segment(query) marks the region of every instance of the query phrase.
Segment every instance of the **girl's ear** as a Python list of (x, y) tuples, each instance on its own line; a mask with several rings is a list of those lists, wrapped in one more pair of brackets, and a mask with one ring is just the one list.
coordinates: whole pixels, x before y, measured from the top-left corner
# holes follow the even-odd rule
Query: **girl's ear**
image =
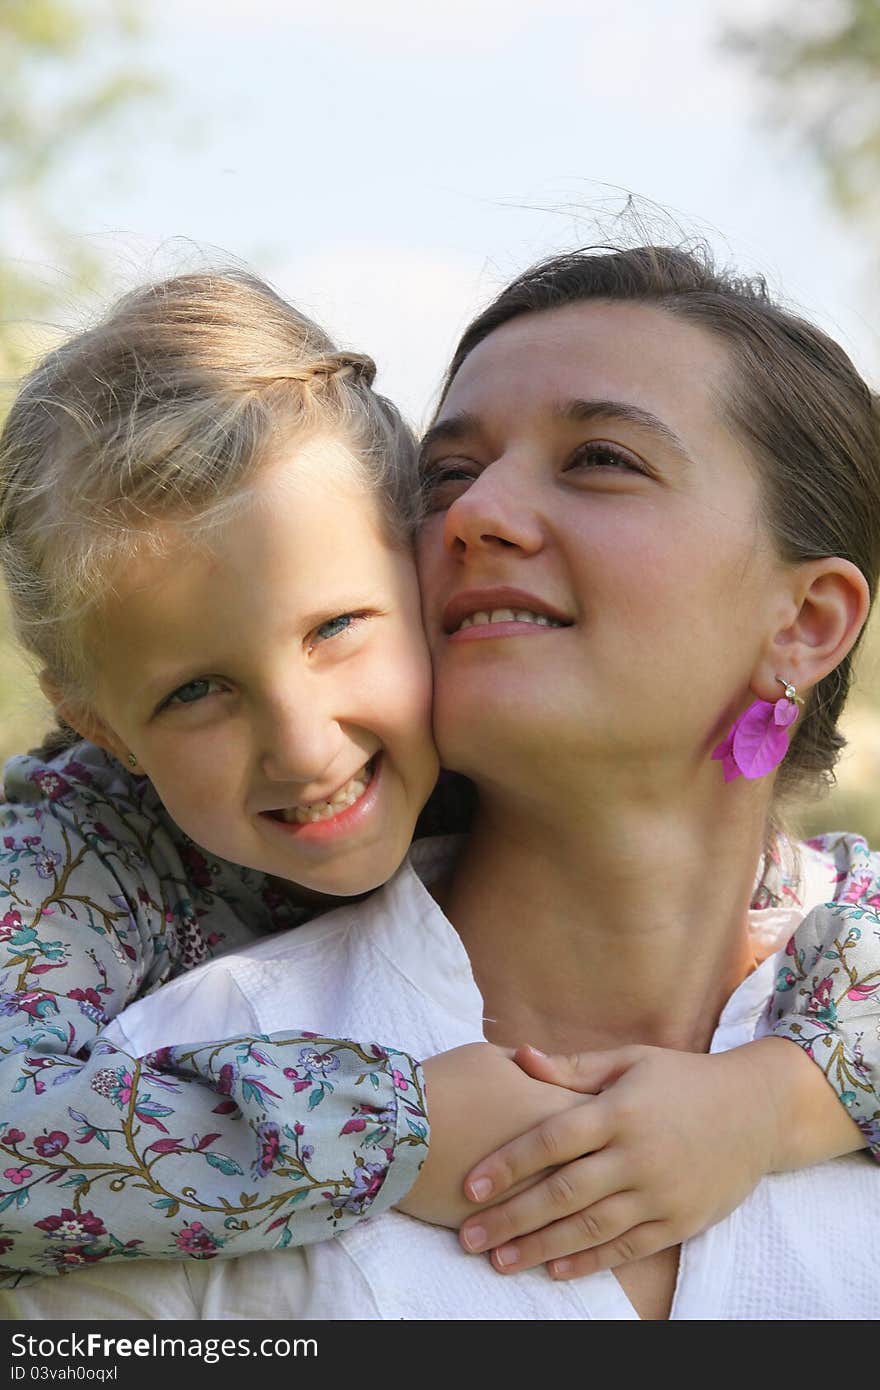
[(99, 715), (83, 701), (72, 699), (62, 691), (49, 670), (44, 670), (39, 677), (39, 683), (43, 693), (54, 708), (56, 715), (85, 739), (110, 753), (122, 762), (127, 762), (128, 750)]
[(775, 676), (781, 676), (800, 689), (812, 688), (843, 661), (856, 642), (864, 625), (870, 606), (870, 595), (866, 578), (852, 562), (836, 557), (802, 563), (793, 569), (794, 586), (790, 593), (796, 616), (773, 635), (766, 657), (766, 683), (773, 692), (770, 698), (776, 699)]

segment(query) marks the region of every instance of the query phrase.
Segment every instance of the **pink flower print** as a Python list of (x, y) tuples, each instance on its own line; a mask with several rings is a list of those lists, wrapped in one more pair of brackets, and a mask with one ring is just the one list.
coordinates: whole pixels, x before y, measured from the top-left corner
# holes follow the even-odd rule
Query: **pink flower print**
[(53, 1157), (67, 1148), (69, 1144), (69, 1137), (64, 1131), (56, 1130), (50, 1133), (39, 1136), (34, 1139), (34, 1148), (39, 1155), (44, 1158)]
[(878, 987), (878, 984), (867, 985), (865, 984), (856, 984), (847, 991), (847, 999), (856, 1002), (863, 1002), (868, 999)]
[(169, 1070), (173, 1064), (174, 1058), (172, 1047), (165, 1046), (147, 1054), (144, 1060), (147, 1065), (151, 1070), (162, 1071)]
[(196, 1221), (185, 1226), (176, 1238), (176, 1244), (179, 1249), (195, 1258), (207, 1259), (215, 1257), (219, 1249), (223, 1246), (225, 1242), (211, 1234), (200, 1221)]
[(9, 1128), (2, 1137), (2, 1142), (6, 1145), (13, 1147), (18, 1144), (26, 1138), (26, 1133), (16, 1128)]
[(14, 1242), (11, 1238), (4, 1236), (0, 1236), (0, 1255), (3, 1255), (13, 1248)]
[(32, 1170), (26, 1167), (18, 1168), (7, 1168), (2, 1175), (10, 1181), (14, 1186), (19, 1186), (33, 1176)]
[(106, 1020), (100, 996), (94, 988), (84, 989), (76, 988), (69, 991), (67, 997), (80, 1002), (81, 1012), (92, 1021), (102, 1025)]
[(851, 904), (860, 902), (872, 885), (872, 874), (863, 874), (852, 879), (845, 893), (840, 896), (839, 902)]
[(21, 929), (23, 924), (20, 913), (16, 910), (9, 910), (0, 920), (0, 942), (9, 940), (11, 936)]
[(298, 1061), (301, 1066), (308, 1071), (324, 1076), (340, 1067), (340, 1059), (332, 1052), (322, 1053), (313, 1048), (300, 1050)]
[(92, 1246), (81, 1246), (64, 1248), (55, 1254), (54, 1261), (57, 1268), (73, 1268), (84, 1265), (97, 1262), (110, 1254), (109, 1248), (96, 1248)]
[(91, 1080), (91, 1088), (98, 1094), (110, 1100), (121, 1109), (130, 1101), (132, 1092), (132, 1075), (124, 1068), (120, 1067), (116, 1069), (105, 1068), (98, 1071)]
[(51, 1237), (63, 1240), (81, 1241), (86, 1237), (93, 1238), (107, 1233), (103, 1222), (90, 1210), (80, 1214), (69, 1208), (63, 1208), (60, 1213), (35, 1222), (35, 1226), (46, 1231)]
[(222, 1095), (231, 1095), (233, 1090), (234, 1078), (234, 1070), (232, 1064), (226, 1063), (221, 1067), (216, 1090)]
[(355, 1169), (353, 1189), (345, 1196), (333, 1199), (332, 1205), (358, 1214), (363, 1212), (370, 1206), (381, 1187), (387, 1171), (386, 1164), (368, 1163)]
[(393, 1085), (396, 1090), (405, 1091), (409, 1090), (409, 1082), (400, 1071), (394, 1069), (392, 1072)]
[(45, 849), (35, 854), (33, 860), (33, 866), (38, 876), (46, 880), (55, 876), (57, 866), (61, 863), (61, 856), (58, 852)]
[(199, 888), (207, 888), (211, 886), (211, 872), (205, 856), (194, 846), (183, 846), (180, 850), (180, 857), (187, 870), (192, 883)]
[(825, 977), (816, 987), (808, 1002), (807, 1008), (808, 1012), (820, 1021), (830, 1025), (835, 1023), (837, 1018), (836, 1007), (831, 996), (832, 982), (831, 977)]
[(283, 1075), (294, 1083), (293, 1087), (295, 1094), (311, 1087), (312, 1081), (307, 1077), (301, 1078), (297, 1069), (290, 1067), (286, 1067), (283, 1071)]
[(260, 1154), (254, 1165), (256, 1176), (265, 1177), (273, 1168), (281, 1151), (280, 1131), (278, 1125), (272, 1122), (264, 1122), (258, 1126), (257, 1132), (260, 1142)]
[(301, 1122), (297, 1121), (294, 1125), (294, 1131), (297, 1136), (303, 1135), (305, 1131), (305, 1127)]
[(52, 802), (60, 799), (63, 795), (71, 790), (69, 783), (55, 771), (48, 769), (41, 769), (29, 774), (28, 779), (37, 785), (44, 796)]
[(75, 780), (85, 785), (90, 785), (93, 780), (93, 776), (86, 766), (76, 760), (70, 760), (66, 765), (65, 770), (67, 774)]
[(0, 995), (0, 1014), (10, 1015), (17, 1012), (21, 1012), (36, 1020), (41, 1020), (51, 1013), (57, 1013), (58, 1009), (57, 1001), (54, 996), (44, 991), (35, 990), (22, 994)]

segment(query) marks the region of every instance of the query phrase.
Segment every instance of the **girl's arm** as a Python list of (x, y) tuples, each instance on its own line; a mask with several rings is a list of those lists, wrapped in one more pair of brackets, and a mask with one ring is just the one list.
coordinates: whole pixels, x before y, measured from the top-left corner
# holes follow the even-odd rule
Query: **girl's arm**
[(263, 1042), (244, 1036), (193, 1051), (169, 1048), (152, 1066), (96, 1040), (108, 1018), (203, 955), (212, 914), (196, 915), (174, 846), (123, 780), (100, 786), (107, 766), (44, 764), (22, 759), (12, 771), (17, 800), (0, 806), (0, 1105), (0, 1281), (14, 1284), (23, 1272), (46, 1274), (108, 1258), (212, 1256), (320, 1239), (395, 1201), (415, 1180), (429, 1139), (422, 1077), (416, 1062), (369, 1039), (358, 1043), (293, 1034)]
[[(807, 1166), (867, 1147), (880, 1158), (880, 917), (863, 899), (878, 890), (876, 875), (860, 875), (861, 895), (816, 909), (805, 918), (789, 944), (770, 1007), (773, 1035), (723, 1053), (703, 1056), (639, 1047), (553, 1060), (523, 1048), (516, 1058), (535, 1077), (587, 1093), (583, 1106), (547, 1122), (498, 1151), (470, 1172), (465, 1189), (473, 1201), (497, 1203), (466, 1221), (460, 1236), (468, 1251), (492, 1250), (495, 1267), (508, 1274), (548, 1260), (554, 1277), (573, 1277), (656, 1253), (715, 1223), (741, 1202), (765, 1173)], [(534, 1186), (504, 1201), (512, 1185), (529, 1180)], [(552, 1166), (555, 1173), (535, 1184), (534, 1177)]]

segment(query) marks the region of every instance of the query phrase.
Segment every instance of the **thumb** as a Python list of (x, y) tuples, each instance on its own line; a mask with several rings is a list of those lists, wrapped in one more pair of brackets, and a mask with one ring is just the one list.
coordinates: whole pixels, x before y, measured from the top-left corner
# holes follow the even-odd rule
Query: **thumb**
[(586, 1094), (596, 1094), (612, 1084), (637, 1061), (635, 1048), (622, 1048), (604, 1051), (585, 1051), (580, 1053), (548, 1055), (527, 1044), (515, 1050), (513, 1059), (522, 1070), (535, 1079)]

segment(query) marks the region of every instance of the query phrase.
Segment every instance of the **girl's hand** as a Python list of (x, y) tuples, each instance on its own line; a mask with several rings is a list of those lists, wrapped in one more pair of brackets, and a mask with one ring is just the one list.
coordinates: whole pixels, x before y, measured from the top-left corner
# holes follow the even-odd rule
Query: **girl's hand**
[[(465, 1250), (488, 1251), (498, 1272), (513, 1273), (546, 1262), (553, 1278), (572, 1278), (640, 1259), (677, 1244), (728, 1215), (776, 1163), (783, 1146), (776, 1069), (765, 1065), (767, 1041), (775, 1064), (782, 1039), (769, 1039), (724, 1053), (701, 1055), (642, 1046), (552, 1058), (526, 1047), (515, 1052), (515, 1061), (533, 1077), (588, 1094), (580, 1105), (565, 1109), (496, 1151), (468, 1173), (464, 1191), (475, 1201), (494, 1204), (465, 1221), (459, 1234)], [(800, 1077), (797, 1047), (780, 1059)], [(512, 1188), (531, 1178), (533, 1185), (511, 1197)], [(804, 1059), (828, 1093), (832, 1092), (813, 1064)]]
[(534, 1129), (566, 1109), (582, 1108), (582, 1097), (558, 1083), (535, 1079), (514, 1061), (512, 1051), (484, 1042), (464, 1045), (423, 1061), (431, 1132), (429, 1151), (414, 1186), (396, 1205), (398, 1210), (423, 1221), (456, 1229), (474, 1210), (473, 1202), (464, 1197), (464, 1177), (485, 1154)]

